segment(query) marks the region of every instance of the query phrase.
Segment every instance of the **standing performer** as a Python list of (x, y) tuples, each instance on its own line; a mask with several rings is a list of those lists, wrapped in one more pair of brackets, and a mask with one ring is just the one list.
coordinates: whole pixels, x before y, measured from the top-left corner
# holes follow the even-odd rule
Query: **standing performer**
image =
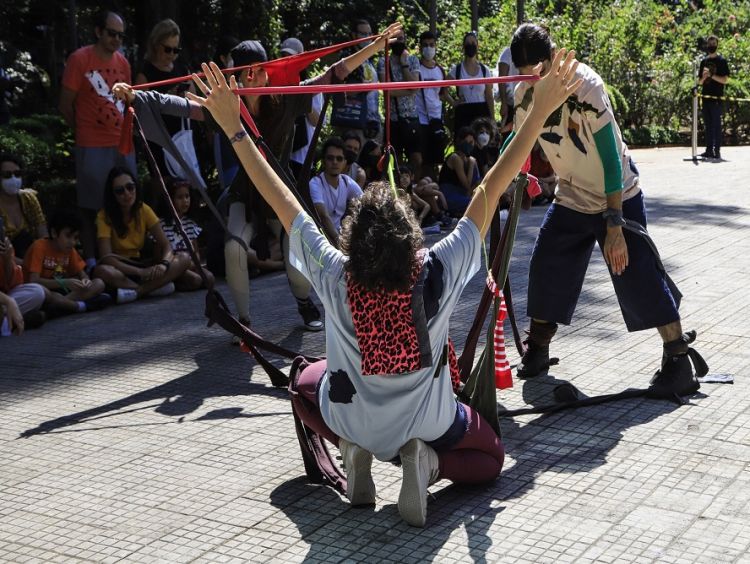
[[(290, 236), (291, 253), (296, 265), (312, 284), (327, 309), (326, 342), (327, 360), (310, 365), (299, 377), (295, 410), (306, 425), (339, 447), (347, 474), (347, 496), (353, 505), (375, 503), (375, 489), (370, 470), (373, 455), (383, 461), (400, 457), (404, 477), (397, 506), (404, 521), (419, 528), (426, 523), (427, 487), (440, 478), (472, 484), (496, 479), (504, 459), (503, 445), (489, 424), (469, 407), (455, 401), (447, 358), (449, 319), (465, 285), (480, 268), (481, 245), (500, 196), (524, 162), (547, 117), (581, 82), (574, 82), (576, 64), (574, 54), (560, 51), (535, 89), (533, 104), (513, 143), (489, 173), (453, 232), (427, 252), (422, 251), (423, 235), (406, 198), (395, 197), (387, 184), (375, 183), (353, 207), (352, 215), (343, 222), (340, 252), (331, 245), (247, 137), (240, 120), (238, 97), (232, 93), (218, 67), (203, 65), (207, 84), (195, 77), (197, 87), (207, 97), (188, 96), (207, 108), (228, 136), (239, 140), (233, 144), (243, 167)], [(231, 77), (231, 89), (238, 83)]]
[[(242, 239), (249, 245), (254, 235), (255, 226), (262, 228), (268, 227), (282, 242), (283, 254), (291, 290), (306, 329), (317, 331), (323, 328), (320, 312), (310, 298), (310, 283), (289, 262), (289, 249), (288, 238), (282, 236), (280, 224), (274, 212), (264, 201), (247, 175), (240, 171), (229, 189), (229, 210), (228, 229), (233, 235)], [(268, 146), (284, 168), (288, 168), (294, 133), (294, 122), (298, 116), (310, 114), (313, 94), (289, 96), (244, 96), (244, 100)], [(242, 323), (249, 324), (250, 310), (250, 293), (246, 252), (238, 242), (230, 239), (225, 246), (226, 278)], [(357, 52), (341, 60), (332, 66), (322, 75), (312, 79), (307, 83), (328, 84), (334, 80), (343, 81), (351, 72), (384, 47), (387, 40), (401, 31), (401, 24), (393, 24), (375, 41)], [(249, 40), (238, 44), (231, 52), (233, 64), (239, 66), (265, 62), (267, 58), (264, 48), (258, 41)], [(239, 73), (238, 82), (246, 87), (267, 86), (269, 78), (264, 68), (256, 68)], [(231, 138), (232, 144), (242, 140)]]
[[(544, 218), (531, 258), (529, 277), (527, 315), (532, 318), (527, 350), (517, 373), (521, 378), (538, 376), (549, 368), (549, 345), (560, 323), (570, 325), (595, 241), (599, 244), (607, 263), (628, 331), (657, 328), (663, 340), (663, 361), (651, 387), (682, 395), (693, 393), (699, 387), (688, 358), (688, 337), (683, 334), (678, 311), (681, 295), (667, 275), (649, 239), (624, 230), (626, 219), (641, 225), (645, 234), (646, 214), (637, 169), (623, 140), (601, 77), (582, 63), (576, 71), (582, 82), (575, 92), (545, 123), (538, 140), (559, 178), (555, 199)], [(525, 23), (514, 32), (511, 47), (513, 61), (520, 73), (544, 76), (554, 67), (555, 48), (545, 28)], [(515, 91), (515, 131), (529, 118), (536, 85), (523, 81)]]

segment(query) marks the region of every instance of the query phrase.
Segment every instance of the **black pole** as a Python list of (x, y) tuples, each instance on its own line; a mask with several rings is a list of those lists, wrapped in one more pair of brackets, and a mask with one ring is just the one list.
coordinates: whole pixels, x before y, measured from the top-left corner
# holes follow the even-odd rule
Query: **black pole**
[(517, 0), (516, 5), (517, 3), (517, 24), (520, 25), (525, 21), (525, 0)]

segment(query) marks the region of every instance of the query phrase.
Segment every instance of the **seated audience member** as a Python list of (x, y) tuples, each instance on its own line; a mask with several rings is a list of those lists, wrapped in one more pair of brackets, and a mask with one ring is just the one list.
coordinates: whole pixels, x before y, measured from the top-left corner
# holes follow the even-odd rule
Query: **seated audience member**
[(0, 242), (0, 336), (9, 336), (14, 333), (19, 336), (24, 330), (39, 327), (45, 322), (46, 317), (40, 309), (45, 300), (45, 292), (43, 287), (38, 284), (28, 283), (23, 283), (23, 274), (21, 266), (16, 264), (13, 247), (8, 237), (4, 237)]
[(339, 137), (331, 137), (324, 143), (322, 152), (323, 158), (323, 171), (311, 179), (309, 185), (311, 199), (320, 218), (324, 232), (332, 243), (337, 247), (342, 218), (346, 213), (350, 200), (362, 196), (362, 190), (356, 182), (343, 172), (346, 166), (345, 151), (345, 146)]
[(475, 137), (470, 127), (463, 127), (457, 132), (454, 151), (448, 156), (445, 163), (441, 169), (439, 177), (439, 186), (447, 201), (449, 212), (453, 215), (462, 215), (471, 200), (473, 191), (481, 179), (476, 161), (471, 155), (475, 145)]
[(23, 189), (23, 178), (22, 163), (20, 159), (13, 155), (3, 155), (0, 159), (0, 171), (2, 187), (0, 191), (0, 218), (4, 225), (5, 233), (13, 245), (17, 262), (20, 263), (27, 250), (36, 239), (44, 238), (48, 235), (45, 217), (34, 190), (30, 189)]
[[(117, 303), (126, 303), (147, 295), (156, 296), (167, 295), (175, 291), (174, 281), (180, 278), (189, 267), (189, 258), (183, 253), (174, 254), (156, 215), (148, 205), (143, 203), (141, 188), (128, 170), (120, 167), (114, 167), (110, 172), (106, 182), (104, 196), (104, 208), (97, 213), (97, 242), (99, 261), (94, 271), (95, 276), (102, 279), (107, 285), (117, 289)], [(151, 258), (143, 256), (147, 232), (155, 239), (155, 252)]]
[(366, 183), (374, 182), (383, 178), (383, 172), (377, 168), (379, 161), (382, 156), (382, 149), (380, 144), (373, 140), (368, 139), (364, 144), (360, 152), (358, 163), (365, 171), (366, 179)]
[(452, 226), (454, 222), (448, 213), (448, 205), (444, 195), (440, 190), (439, 185), (432, 180), (428, 175), (415, 183), (413, 187), (413, 192), (423, 200), (428, 203), (431, 209), (432, 216), (440, 223), (442, 228), (446, 229)]
[(345, 174), (357, 182), (357, 183), (363, 189), (367, 181), (365, 170), (357, 161), (359, 157), (362, 148), (361, 139), (355, 131), (346, 131), (342, 137), (345, 148), (345, 155), (348, 167), (345, 171)]
[[(411, 207), (419, 223), (423, 230), (430, 229), (425, 232), (439, 232), (440, 228), (432, 217), (428, 217), (430, 213), (430, 205), (416, 194), (414, 189), (415, 187), (413, 172), (408, 166), (403, 165), (399, 167), (399, 188), (408, 194), (410, 198)], [(431, 228), (437, 225), (437, 231)]]
[(499, 157), (500, 149), (497, 142), (497, 128), (493, 119), (482, 117), (473, 121), (471, 126), (476, 142), (472, 155), (476, 160), (480, 175), (483, 178)]
[[(189, 216), (192, 208), (192, 201), (189, 182), (185, 179), (169, 178), (165, 182), (172, 203), (178, 215), (183, 228), (190, 241), (194, 253), (200, 260), (200, 253), (198, 245), (198, 238), (202, 230), (200, 226)], [(180, 235), (178, 227), (169, 212), (165, 209), (160, 222), (161, 227), (174, 253), (189, 253), (184, 241)], [(176, 288), (181, 291), (187, 291), (199, 289), (203, 286), (203, 281), (194, 263), (190, 260), (190, 265), (183, 275), (175, 281)], [(204, 272), (211, 283), (214, 279), (213, 274), (204, 267)]]
[(55, 213), (50, 222), (50, 237), (35, 241), (25, 255), (23, 267), (25, 282), (41, 284), (45, 289), (45, 308), (55, 313), (71, 313), (100, 310), (111, 302), (111, 296), (104, 294), (105, 284), (101, 279), (90, 280), (85, 271), (85, 262), (76, 251), (75, 247), (82, 224), (81, 218), (75, 212), (62, 210)]

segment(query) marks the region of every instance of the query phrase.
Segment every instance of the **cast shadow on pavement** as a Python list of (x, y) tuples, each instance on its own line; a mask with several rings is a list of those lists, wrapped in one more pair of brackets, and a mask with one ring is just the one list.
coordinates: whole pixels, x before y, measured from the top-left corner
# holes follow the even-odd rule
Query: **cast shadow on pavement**
[[(194, 355), (194, 359), (197, 367), (189, 373), (160, 385), (102, 405), (46, 421), (21, 433), (19, 438), (27, 438), (35, 435), (54, 432), (80, 424), (102, 420), (110, 417), (148, 410), (152, 408), (155, 413), (175, 418), (182, 422), (186, 416), (200, 408), (206, 399), (218, 397), (231, 397), (260, 394), (278, 398), (286, 398), (287, 393), (285, 389), (272, 388), (265, 384), (251, 382), (248, 375), (240, 376), (228, 373), (221, 369), (221, 363), (216, 361), (226, 354), (226, 345), (220, 345)], [(243, 412), (243, 407), (226, 407), (207, 412), (194, 420), (199, 421), (279, 415), (275, 413), (252, 414)], [(155, 401), (159, 403), (143, 406), (139, 404)], [(160, 424), (151, 421), (146, 424)], [(119, 425), (107, 425), (111, 428)]]
[[(428, 517), (426, 527), (420, 530), (404, 524), (394, 503), (369, 509), (351, 508), (346, 500), (330, 488), (309, 483), (302, 477), (282, 483), (271, 494), (271, 504), (283, 511), (298, 529), (301, 538), (309, 547), (304, 561), (362, 559), (403, 560), (405, 554), (397, 551), (409, 542), (408, 556), (419, 561), (433, 561), (456, 529), (463, 527), (468, 538), (467, 545), (472, 562), (484, 564), (493, 542), (490, 529), (506, 506), (534, 489), (538, 478), (547, 472), (566, 474), (587, 473), (607, 463), (607, 456), (621, 440), (626, 429), (646, 423), (675, 410), (679, 406), (668, 401), (640, 399), (628, 399), (620, 402), (538, 416), (524, 425), (506, 417), (501, 423), (506, 451), (512, 462), (502, 473), (499, 480), (487, 486), (450, 485), (434, 492), (428, 502)], [(564, 382), (549, 375), (522, 383), (524, 401), (533, 406), (552, 403), (552, 388)]]
[[(428, 518), (426, 526), (422, 529), (411, 527), (401, 519), (396, 504), (384, 504), (379, 499), (377, 507), (352, 508), (347, 501), (331, 488), (309, 483), (305, 476), (281, 483), (270, 495), (272, 505), (280, 509), (298, 530), (297, 536), (309, 547), (303, 562), (338, 561), (434, 561), (454, 531), (463, 527), (468, 537), (468, 547), (473, 561), (484, 564), (487, 560), (486, 553), (493, 543), (488, 530), (503, 507), (491, 508), (492, 498), (489, 487), (449, 485), (431, 495), (428, 504)], [(393, 472), (400, 473), (400, 468), (393, 467)]]
[[(617, 446), (628, 428), (648, 423), (679, 408), (673, 401), (635, 398), (599, 405), (566, 410), (551, 414), (542, 414), (522, 426), (512, 418), (501, 418), (501, 427), (507, 454), (513, 459), (513, 464), (501, 474), (498, 493), (504, 501), (515, 499), (534, 489), (537, 477), (547, 472), (562, 474), (586, 473), (606, 464), (608, 454)], [(526, 403), (534, 407), (554, 403), (551, 390), (567, 381), (547, 375), (523, 382), (523, 398)]]

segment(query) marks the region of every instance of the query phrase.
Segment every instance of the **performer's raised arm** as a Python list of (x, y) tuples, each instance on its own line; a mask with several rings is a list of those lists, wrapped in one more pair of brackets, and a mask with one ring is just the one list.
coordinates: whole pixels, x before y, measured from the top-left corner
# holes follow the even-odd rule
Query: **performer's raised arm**
[(292, 222), (303, 208), (293, 194), (265, 160), (245, 131), (240, 118), (240, 97), (232, 91), (238, 87), (235, 77), (231, 75), (229, 84), (218, 66), (213, 61), (210, 65), (203, 63), (202, 68), (205, 74), (205, 82), (195, 74), (193, 78), (199, 90), (205, 97), (198, 96), (188, 92), (188, 98), (209, 110), (212, 116), (229, 138), (242, 165), (261, 195), (277, 214), (285, 230), (289, 232)]

